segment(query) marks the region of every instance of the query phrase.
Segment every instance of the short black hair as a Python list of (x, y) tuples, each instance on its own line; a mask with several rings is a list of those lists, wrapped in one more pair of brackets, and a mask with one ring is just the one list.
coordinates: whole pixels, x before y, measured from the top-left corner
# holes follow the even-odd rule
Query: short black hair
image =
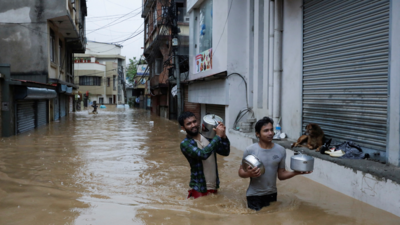
[(271, 123), (273, 126), (274, 121), (270, 118), (268, 117), (264, 117), (258, 121), (257, 122), (255, 126), (255, 131), (256, 133), (260, 133), (261, 129), (263, 126), (269, 124), (267, 123)]
[(181, 126), (184, 126), (184, 120), (191, 117), (197, 117), (191, 112), (188, 111), (184, 112), (179, 116), (178, 121)]

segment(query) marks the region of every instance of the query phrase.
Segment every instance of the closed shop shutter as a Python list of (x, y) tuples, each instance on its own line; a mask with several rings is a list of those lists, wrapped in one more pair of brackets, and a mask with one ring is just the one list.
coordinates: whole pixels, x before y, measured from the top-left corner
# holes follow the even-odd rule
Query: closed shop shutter
[(221, 117), (225, 123), (225, 106), (223, 105), (217, 105), (211, 104), (207, 104), (206, 107), (206, 114), (214, 114)]
[(59, 120), (60, 116), (59, 96), (53, 99), (53, 103), (54, 109), (53, 107), (54, 118), (55, 122), (57, 120)]
[(60, 116), (61, 118), (66, 116), (66, 102), (65, 97), (64, 95), (60, 95)]
[(41, 101), (37, 101), (37, 127), (39, 127), (47, 124), (47, 100), (39, 100)]
[(320, 125), (326, 136), (338, 141), (353, 141), (368, 149), (385, 151), (386, 147), (387, 119), (389, 28), (389, 0), (379, 1), (321, 1), (305, 0), (303, 7), (303, 128), (309, 123), (316, 123)]
[(21, 101), (17, 102), (17, 109), (16, 113), (17, 119), (17, 133), (22, 133), (31, 130), (35, 128), (35, 101)]

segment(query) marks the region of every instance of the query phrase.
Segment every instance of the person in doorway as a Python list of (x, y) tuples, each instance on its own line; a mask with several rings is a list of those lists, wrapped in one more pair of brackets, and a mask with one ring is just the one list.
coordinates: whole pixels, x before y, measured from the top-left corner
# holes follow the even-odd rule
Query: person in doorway
[(98, 106), (96, 102), (97, 101), (93, 101), (93, 104), (91, 106), (95, 109), (93, 109), (92, 113), (97, 113), (97, 110)]
[(265, 117), (256, 123), (255, 128), (256, 137), (260, 140), (256, 143), (248, 146), (243, 155), (243, 159), (247, 156), (251, 154), (257, 157), (263, 164), (265, 168), (265, 173), (261, 175), (260, 169), (256, 167), (254, 168), (248, 167), (246, 172), (241, 164), (238, 173), (241, 178), (250, 178), (250, 183), (246, 193), (248, 208), (258, 211), (262, 208), (270, 205), (270, 202), (275, 202), (277, 199), (277, 194), (276, 179), (285, 180), (300, 174), (308, 174), (313, 171), (308, 172), (286, 171), (285, 166), (286, 153), (285, 148), (272, 142), (274, 134), (273, 127), (273, 121), (270, 117)]
[(185, 112), (180, 115), (178, 120), (183, 130), (186, 130), (187, 137), (181, 142), (180, 147), (183, 154), (189, 162), (191, 169), (191, 176), (189, 185), (190, 187), (188, 198), (192, 197), (197, 198), (212, 193), (216, 194), (219, 187), (219, 180), (217, 162), (217, 154), (224, 156), (228, 156), (230, 153), (230, 143), (225, 133), (226, 127), (220, 122), (214, 130), (217, 135), (211, 139), (207, 139), (199, 133), (199, 124), (194, 114), (190, 112)]

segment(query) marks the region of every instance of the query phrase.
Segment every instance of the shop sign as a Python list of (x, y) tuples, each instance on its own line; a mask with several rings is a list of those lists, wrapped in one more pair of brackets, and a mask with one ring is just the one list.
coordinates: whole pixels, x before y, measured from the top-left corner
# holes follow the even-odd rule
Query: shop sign
[(212, 48), (209, 49), (195, 56), (195, 60), (194, 63), (195, 63), (194, 67), (194, 71), (193, 73), (195, 74), (209, 70), (213, 69), (212, 68)]

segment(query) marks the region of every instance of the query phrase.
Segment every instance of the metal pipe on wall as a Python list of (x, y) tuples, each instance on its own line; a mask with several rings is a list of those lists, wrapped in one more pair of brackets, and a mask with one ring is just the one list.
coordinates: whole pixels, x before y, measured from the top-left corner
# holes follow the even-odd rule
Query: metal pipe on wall
[(272, 117), (273, 107), (273, 74), (274, 68), (273, 70), (274, 60), (274, 1), (269, 1), (270, 6), (269, 7), (269, 44), (268, 71), (268, 116)]
[(282, 24), (283, 16), (282, 18), (283, 10), (282, 12), (283, 6), (283, 0), (275, 0), (274, 15), (274, 58), (273, 89), (273, 110), (272, 112), (274, 121), (278, 121), (281, 115), (281, 94), (282, 72), (282, 33), (283, 29)]

